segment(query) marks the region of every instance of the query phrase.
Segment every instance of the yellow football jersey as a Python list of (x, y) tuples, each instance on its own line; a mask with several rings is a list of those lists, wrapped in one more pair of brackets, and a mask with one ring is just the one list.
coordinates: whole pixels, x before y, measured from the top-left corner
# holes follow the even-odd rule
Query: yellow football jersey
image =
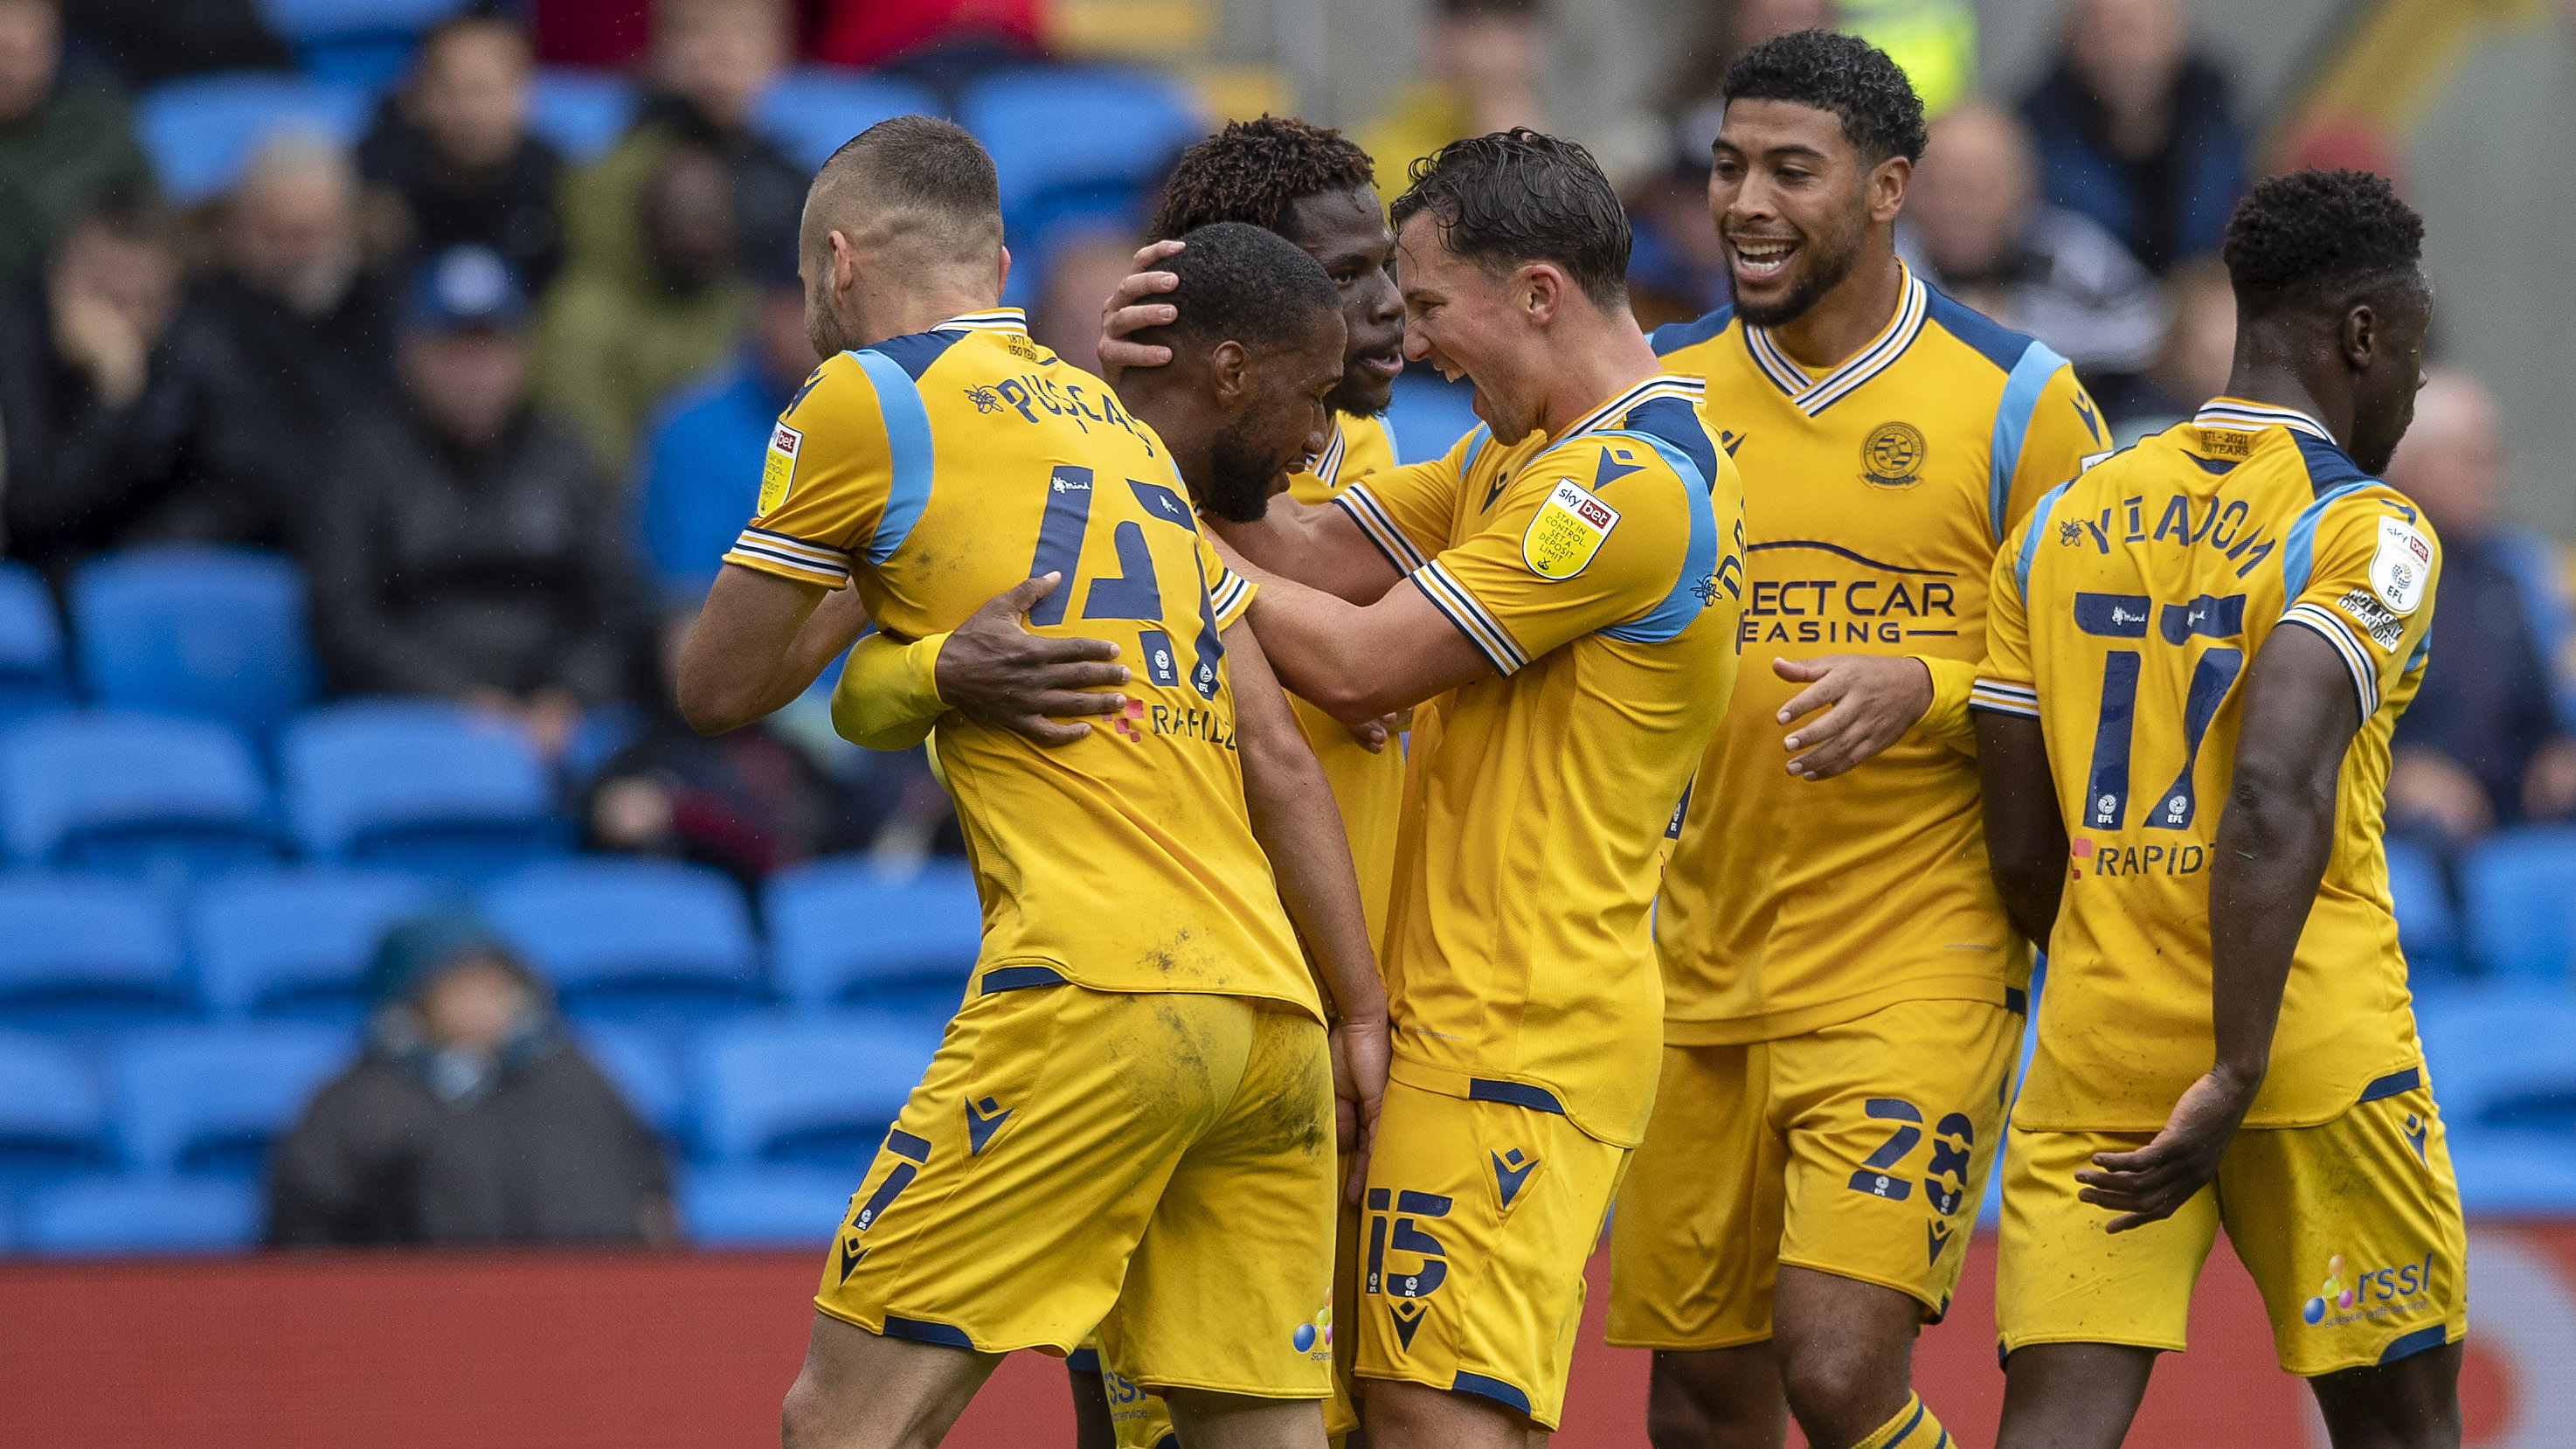
[(1661, 1000), (1647, 921), (1660, 837), (1724, 708), (1735, 665), (1734, 624), (1743, 588), (1739, 480), (1699, 415), (1697, 383), (1664, 376), (1641, 382), (1561, 433), (1500, 445), (1480, 426), (1437, 461), (1397, 468), (1343, 490), (1335, 501), (1499, 673), (1442, 695), (1431, 739), (1418, 728), (1383, 965), (1395, 1028), (1395, 1078), (1428, 1091), (1562, 1112), (1590, 1136), (1624, 1147), (1641, 1140), (1656, 1077)]
[(945, 719), (934, 741), (975, 868), (984, 914), (981, 965), (1045, 969), (1093, 990), (1266, 996), (1321, 1014), (1315, 988), (1248, 820), (1221, 633), (1250, 603), (1250, 585), (1226, 570), (1201, 535), (1166, 447), (1101, 385), (1031, 341), (1017, 309), (996, 309), (826, 360), (791, 402), (774, 431), (760, 511), (724, 560), (794, 580), (859, 589), (872, 619), (914, 638), (953, 628), (990, 597), (1034, 575), (1061, 570), (1065, 582), (1028, 615), (1039, 633), (1114, 638), (1139, 665), (1125, 712), (1070, 746), (1048, 749), (961, 716)]
[(2223, 398), (2050, 493), (1996, 563), (1988, 658), (1979, 673), (1973, 707), (2039, 719), (2070, 842), (2070, 877), (2049, 946), (2050, 970), (2034, 1060), (2013, 1119), (2022, 1129), (2152, 1131), (2213, 1059), (2208, 915), (2212, 844), (2230, 784), (2240, 722), (2242, 673), (2278, 626), (2313, 629), (2346, 663), (2363, 723), (2341, 763), (2333, 850), (2288, 976), (2268, 1074), (2245, 1125), (2281, 1128), (2325, 1123), (2352, 1106), (2367, 1083), (2422, 1069), (2387, 881), (2382, 819), (2391, 729), (2420, 684), (2439, 562), (2439, 543), (2405, 497), (2360, 471), (2315, 421), (2295, 411)]
[[(1896, 316), (1877, 339), (1827, 376), (1812, 376), (1728, 310), (1653, 334), (1668, 371), (1706, 379), (1706, 413), (1745, 478), (1747, 594), (1738, 631), (1745, 664), (1725, 724), (1698, 771), (1657, 909), (1670, 1043), (1693, 1046), (1775, 1039), (1857, 1019), (1898, 1001), (1965, 998), (2007, 1004), (2027, 985), (2030, 958), (2009, 925), (1985, 867), (1976, 761), (1963, 703), (1985, 640), (1987, 577), (1997, 544), (2046, 489), (2078, 472), (2086, 456), (2109, 447), (2093, 404), (2060, 356), (1941, 295), (1908, 272)], [(1831, 780), (1810, 783), (1789, 776), (1777, 712), (1803, 686), (1779, 679), (1770, 661), (1842, 653), (1926, 656), (1951, 701), (1882, 754)]]
[[(1372, 943), (1383, 942), (1405, 776), (1404, 750), (1394, 742), (1375, 754), (1362, 747), (1340, 721), (1292, 693), (1289, 697), (1299, 725), (1326, 776), (1344, 823)], [(1331, 443), (1323, 454), (1289, 477), (1289, 493), (1297, 502), (1312, 505), (1326, 503), (1348, 485), (1395, 467), (1398, 455), (1384, 419), (1340, 413)]]

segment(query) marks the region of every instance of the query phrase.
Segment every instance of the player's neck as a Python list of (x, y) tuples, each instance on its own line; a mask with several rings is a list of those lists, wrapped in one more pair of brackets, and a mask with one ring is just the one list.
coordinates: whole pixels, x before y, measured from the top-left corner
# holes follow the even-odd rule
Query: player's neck
[(1536, 429), (1552, 439), (1641, 380), (1662, 372), (1661, 362), (1624, 304), (1614, 313), (1589, 312), (1582, 317), (1565, 317), (1551, 333), (1547, 345), (1547, 381)]
[(959, 286), (926, 286), (916, 290), (896, 288), (874, 289), (853, 299), (855, 347), (862, 349), (893, 338), (930, 331), (950, 319), (993, 309), (999, 305), (999, 292)]
[(2228, 381), (2226, 395), (2239, 400), (2295, 410), (2317, 420), (2341, 445), (2348, 448), (2355, 418), (2348, 388), (2321, 386), (2286, 361), (2265, 355), (2266, 348), (2240, 348)]
[(1851, 271), (1797, 318), (1768, 330), (1772, 340), (1795, 362), (1815, 372), (1831, 371), (1867, 346), (1884, 331), (1904, 300), (1904, 273), (1893, 247), (1892, 232), (1879, 228), (1863, 243), (1863, 254)]

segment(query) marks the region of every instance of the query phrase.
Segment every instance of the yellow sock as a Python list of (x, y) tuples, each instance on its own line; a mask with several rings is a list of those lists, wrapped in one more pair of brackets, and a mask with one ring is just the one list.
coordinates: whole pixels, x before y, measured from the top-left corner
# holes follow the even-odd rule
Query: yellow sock
[(1953, 1442), (1942, 1424), (1918, 1395), (1913, 1395), (1898, 1413), (1857, 1444), (1852, 1449), (1953, 1449)]

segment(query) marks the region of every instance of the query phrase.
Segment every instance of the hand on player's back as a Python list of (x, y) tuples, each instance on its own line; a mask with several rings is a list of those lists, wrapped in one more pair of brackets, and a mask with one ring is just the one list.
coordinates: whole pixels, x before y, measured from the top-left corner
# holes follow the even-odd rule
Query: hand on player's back
[(1114, 385), (1124, 367), (1166, 366), (1173, 358), (1169, 347), (1134, 343), (1127, 339), (1137, 331), (1172, 323), (1178, 317), (1175, 306), (1148, 300), (1178, 287), (1177, 275), (1156, 269), (1155, 264), (1184, 250), (1184, 244), (1174, 239), (1150, 243), (1135, 254), (1136, 272), (1125, 279), (1104, 305), (1103, 332), (1098, 348), (1102, 376)]
[(1007, 728), (1041, 745), (1065, 745), (1088, 735), (1091, 725), (1066, 718), (1120, 712), (1127, 700), (1113, 689), (1130, 679), (1128, 668), (1114, 663), (1117, 645), (1099, 639), (1050, 637), (1029, 632), (1022, 623), (1028, 610), (1060, 585), (1061, 574), (1050, 573), (1017, 585), (987, 602), (952, 632), (938, 655), (934, 676), (941, 700), (951, 708), (985, 724)]
[(1794, 756), (1786, 763), (1790, 774), (1814, 782), (1841, 774), (1892, 745), (1926, 713), (1934, 699), (1929, 668), (1914, 658), (1840, 654), (1801, 660), (1773, 659), (1773, 670), (1783, 679), (1809, 685), (1781, 708), (1776, 718), (1784, 727), (1822, 707), (1824, 715), (1786, 735), (1783, 746)]

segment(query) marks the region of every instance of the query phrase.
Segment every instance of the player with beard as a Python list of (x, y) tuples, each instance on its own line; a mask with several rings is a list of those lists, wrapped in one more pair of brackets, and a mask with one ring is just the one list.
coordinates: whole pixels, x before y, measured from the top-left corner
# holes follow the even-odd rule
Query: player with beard
[(2093, 405), (2061, 357), (1933, 291), (1895, 256), (1892, 228), (1925, 138), (1920, 100), (1887, 56), (1852, 37), (1806, 30), (1757, 45), (1730, 68), (1709, 193), (1733, 281), (1734, 306), (1654, 334), (1665, 368), (1707, 380), (1707, 412), (1745, 477), (1749, 589), (1738, 638), (1750, 660), (1683, 814), (1656, 919), (1667, 999), (1664, 1062), (1654, 1115), (1614, 1219), (1610, 1342), (1654, 1349), (1649, 1424), (1658, 1449), (1777, 1449), (1784, 1401), (1816, 1449), (1933, 1449), (1945, 1431), (1909, 1388), (1912, 1340), (1946, 1310), (1997, 1146), (2031, 962), (1986, 874), (1967, 698), (1984, 642), (1988, 574), (1999, 542), (2044, 493), (2108, 445)]

